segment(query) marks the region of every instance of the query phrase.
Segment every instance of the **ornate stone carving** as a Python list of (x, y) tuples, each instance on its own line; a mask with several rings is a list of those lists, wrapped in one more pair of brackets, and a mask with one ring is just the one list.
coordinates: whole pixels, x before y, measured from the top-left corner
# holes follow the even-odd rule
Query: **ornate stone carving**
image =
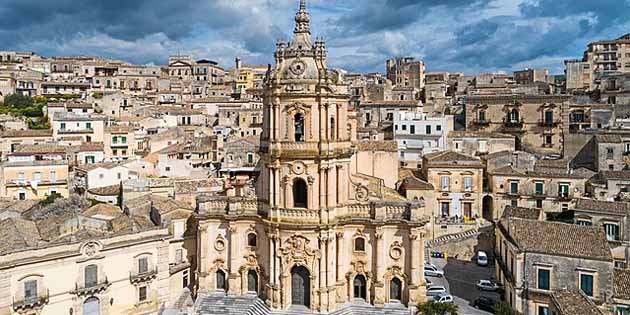
[(367, 187), (366, 187), (362, 185), (356, 185), (355, 188), (355, 199), (359, 201), (364, 201), (362, 202), (368, 201), (369, 194), (368, 191)]
[(389, 253), (390, 257), (396, 261), (400, 260), (404, 253), (402, 243), (398, 241), (394, 241), (390, 247), (390, 249)]
[(214, 245), (215, 250), (219, 251), (220, 252), (224, 250), (225, 250), (225, 241), (224, 237), (220, 234), (219, 234), (216, 239)]
[(102, 247), (103, 247), (101, 243), (97, 241), (87, 241), (87, 242), (83, 244), (80, 248), (80, 252), (86, 257), (93, 257), (97, 255), (102, 249)]
[(292, 172), (297, 175), (301, 175), (305, 173), (306, 167), (304, 163), (300, 161), (296, 161), (298, 162), (294, 162), (291, 167)]
[(313, 185), (315, 181), (315, 178), (314, 177), (309, 175), (307, 178), (307, 181), (309, 185)]
[(298, 58), (290, 65), (289, 69), (294, 75), (299, 76), (303, 74), (306, 70), (307, 66), (305, 62)]
[(280, 250), (281, 255), (284, 259), (289, 260), (293, 262), (298, 265), (307, 265), (310, 260), (319, 258), (319, 250), (311, 248), (309, 239), (301, 235), (296, 234), (287, 239), (284, 243), (284, 246)]

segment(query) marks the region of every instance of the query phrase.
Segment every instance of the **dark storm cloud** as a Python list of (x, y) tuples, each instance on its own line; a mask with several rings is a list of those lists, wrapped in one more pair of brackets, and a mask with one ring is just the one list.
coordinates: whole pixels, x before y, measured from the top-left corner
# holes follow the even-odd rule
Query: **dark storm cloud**
[[(424, 59), (429, 70), (468, 71), (510, 70), (511, 66), (565, 57), (579, 57), (588, 41), (619, 36), (630, 29), (630, 0), (358, 0), (309, 0), (309, 6), (313, 19), (313, 34), (324, 35), (329, 44), (332, 65), (355, 71), (383, 71), (384, 60), (393, 56), (408, 55)], [(118, 58), (137, 63), (164, 62), (168, 55), (181, 49), (218, 60), (232, 60), (237, 55), (252, 58), (251, 62), (271, 62), (275, 39), (290, 37), (297, 0), (14, 0), (0, 1), (0, 49), (34, 50), (45, 55), (95, 54), (110, 58)], [(562, 68), (561, 62), (551, 67)]]

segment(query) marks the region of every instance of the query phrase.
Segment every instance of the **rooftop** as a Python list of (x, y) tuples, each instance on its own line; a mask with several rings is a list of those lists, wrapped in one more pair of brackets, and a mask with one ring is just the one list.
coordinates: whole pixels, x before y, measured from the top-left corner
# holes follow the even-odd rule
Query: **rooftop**
[(554, 222), (532, 220), (517, 218), (507, 218), (498, 222), (501, 228), (521, 251), (552, 255), (604, 261), (613, 261), (604, 230), (600, 227), (588, 226), (584, 226)]
[(577, 314), (584, 315), (603, 315), (604, 313), (586, 296), (580, 291), (559, 290), (561, 291), (556, 291), (551, 294), (551, 298), (556, 308), (560, 313), (556, 315), (573, 315)]

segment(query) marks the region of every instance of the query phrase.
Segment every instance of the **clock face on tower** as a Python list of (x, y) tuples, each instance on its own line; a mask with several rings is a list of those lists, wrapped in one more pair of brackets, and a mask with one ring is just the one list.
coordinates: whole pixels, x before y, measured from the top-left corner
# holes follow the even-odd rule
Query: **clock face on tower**
[(305, 72), (306, 68), (306, 64), (302, 61), (298, 59), (299, 60), (295, 60), (290, 66), (290, 71), (295, 75), (301, 75)]

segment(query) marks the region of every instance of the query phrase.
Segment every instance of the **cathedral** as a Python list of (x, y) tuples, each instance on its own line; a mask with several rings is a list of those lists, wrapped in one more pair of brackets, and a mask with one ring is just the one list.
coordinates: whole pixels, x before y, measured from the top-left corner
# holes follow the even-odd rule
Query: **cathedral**
[[(305, 0), (301, 0), (295, 18), (294, 36), (290, 42), (279, 41), (276, 45), (275, 66), (269, 66), (264, 85), (264, 129), (261, 139), (258, 175), (251, 183), (234, 182), (232, 193), (225, 196), (209, 196), (199, 197), (196, 217), (197, 249), (196, 273), (199, 299), (221, 292), (227, 297), (254, 296), (269, 310), (298, 310), (302, 313), (334, 313), (354, 305), (375, 308), (395, 308), (413, 310), (417, 304), (425, 301), (424, 254), (425, 227), (429, 220), (422, 201), (409, 201), (399, 195), (392, 185), (397, 179), (398, 163), (394, 149), (390, 159), (374, 158), (375, 153), (391, 151), (391, 143), (356, 140), (356, 123), (348, 104), (349, 94), (341, 75), (327, 68), (327, 52), (324, 40), (311, 38), (310, 19)], [(380, 178), (363, 171), (367, 164), (378, 170), (385, 170), (390, 179)]]

